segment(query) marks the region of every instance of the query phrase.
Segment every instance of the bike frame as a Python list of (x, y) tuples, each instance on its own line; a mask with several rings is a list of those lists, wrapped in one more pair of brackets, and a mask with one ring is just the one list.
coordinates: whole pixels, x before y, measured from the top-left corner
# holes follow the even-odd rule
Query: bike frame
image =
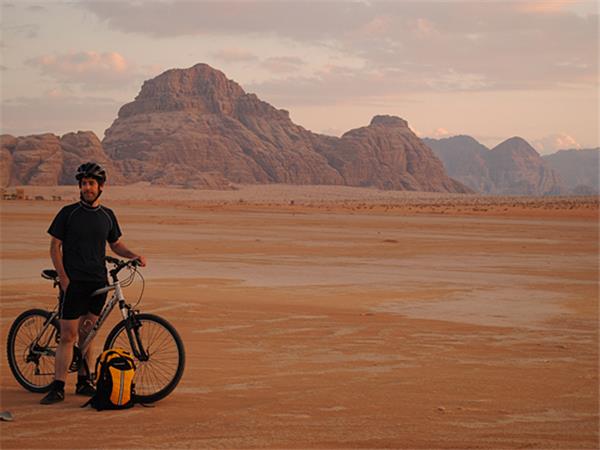
[(100, 295), (114, 290), (115, 291), (107, 303), (106, 302), (95, 324), (86, 337), (80, 348), (81, 353), (83, 354), (100, 328), (112, 311), (117, 303), (119, 303), (119, 308), (121, 312), (123, 319), (126, 320), (130, 317), (129, 309), (125, 301), (121, 286), (119, 281), (116, 282), (103, 288), (101, 288), (93, 292), (92, 296)]
[[(117, 280), (116, 274), (111, 274), (114, 282), (93, 292), (92, 296), (100, 295), (111, 291), (115, 292), (105, 304), (97, 320), (92, 329), (87, 335), (81, 346), (75, 346), (73, 360), (70, 365), (69, 370), (74, 371), (78, 370), (83, 360), (82, 356), (99, 330), (102, 326), (116, 305), (118, 304), (124, 321), (127, 334), (130, 344), (132, 352), (139, 361), (148, 361), (148, 355), (142, 345), (140, 345), (139, 332), (139, 323), (136, 319), (135, 314), (126, 302), (121, 285), (121, 281)], [(56, 307), (36, 339), (32, 343), (30, 348), (34, 349), (50, 324), (59, 316)]]

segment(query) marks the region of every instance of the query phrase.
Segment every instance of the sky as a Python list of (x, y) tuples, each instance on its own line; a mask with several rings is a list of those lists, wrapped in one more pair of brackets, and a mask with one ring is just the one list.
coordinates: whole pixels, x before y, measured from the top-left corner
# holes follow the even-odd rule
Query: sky
[(0, 66), (1, 132), (17, 136), (49, 132), (59, 135), (76, 130), (93, 130), (101, 140), (123, 104), (133, 101), (144, 81), (172, 68), (186, 68), (202, 62), (222, 71), (246, 90), (276, 107), (288, 110), (293, 121), (311, 131), (338, 136), (351, 129), (367, 125), (375, 114), (390, 114), (404, 118), (419, 136), (440, 138), (468, 134), (490, 148), (513, 136), (521, 136), (543, 154), (566, 148), (599, 147), (599, 2), (595, 0), (413, 1), (166, 1), (0, 1)]

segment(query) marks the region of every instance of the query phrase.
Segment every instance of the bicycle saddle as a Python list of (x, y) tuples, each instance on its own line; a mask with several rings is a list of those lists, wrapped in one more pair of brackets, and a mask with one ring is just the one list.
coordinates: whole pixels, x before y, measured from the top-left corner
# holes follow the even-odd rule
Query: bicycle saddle
[(46, 279), (51, 280), (57, 281), (58, 279), (58, 274), (56, 270), (48, 269), (46, 269), (42, 271), (41, 276)]

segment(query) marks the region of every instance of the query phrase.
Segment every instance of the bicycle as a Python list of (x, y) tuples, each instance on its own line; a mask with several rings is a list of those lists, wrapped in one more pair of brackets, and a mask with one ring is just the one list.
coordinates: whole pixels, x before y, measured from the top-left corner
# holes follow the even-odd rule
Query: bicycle
[[(73, 359), (69, 368), (70, 373), (78, 371), (84, 362), (83, 353), (114, 308), (118, 304), (123, 319), (109, 332), (104, 344), (104, 350), (117, 347), (130, 351), (134, 357), (137, 368), (135, 378), (136, 399), (141, 403), (151, 403), (163, 399), (173, 391), (182, 377), (185, 364), (185, 352), (183, 343), (177, 331), (168, 321), (154, 314), (142, 313), (135, 309), (143, 294), (143, 287), (138, 302), (133, 307), (126, 302), (122, 288), (130, 285), (137, 274), (143, 280), (137, 269), (139, 265), (139, 260), (126, 261), (111, 257), (106, 257), (106, 262), (114, 266), (109, 272), (112, 282), (107, 286), (97, 290), (92, 295), (115, 291), (105, 304), (96, 323), (81, 346), (74, 345)], [(41, 393), (49, 391), (54, 377), (54, 361), (57, 346), (60, 340), (60, 330), (57, 304), (53, 310), (33, 309), (25, 311), (16, 318), (9, 331), (7, 343), (7, 355), (10, 368), (17, 381), (26, 389), (32, 392)], [(62, 294), (58, 274), (55, 270), (46, 269), (42, 271), (42, 277), (53, 281), (54, 287), (59, 289), (58, 296), (59, 302)], [(122, 281), (118, 279), (118, 273), (126, 267), (130, 273), (128, 278)]]

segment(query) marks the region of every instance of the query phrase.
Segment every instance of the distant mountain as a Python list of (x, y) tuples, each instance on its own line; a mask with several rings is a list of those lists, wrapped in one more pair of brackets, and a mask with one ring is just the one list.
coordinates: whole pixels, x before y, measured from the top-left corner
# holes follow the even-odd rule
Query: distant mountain
[(458, 136), (439, 140), (426, 138), (424, 142), (432, 148), (436, 154), (443, 162), (449, 175), (476, 191), (482, 193), (500, 195), (554, 195), (566, 193), (566, 189), (558, 173), (551, 168), (530, 144), (521, 138), (515, 137), (508, 139), (490, 150), (469, 136)]
[(450, 192), (469, 192), (468, 188), (449, 178), (440, 162), (410, 129), (403, 119), (384, 116), (374, 118), (371, 125), (348, 132), (341, 138), (315, 134), (293, 123), (287, 111), (277, 109), (252, 94), (245, 93), (241, 87), (222, 73), (205, 64), (199, 64), (187, 69), (172, 69), (144, 83), (138, 96), (120, 109), (118, 117), (106, 132), (103, 145), (107, 153), (132, 181), (141, 180), (166, 183), (192, 182), (199, 175), (215, 173), (234, 183), (342, 184), (352, 186), (373, 186), (386, 189)]
[(600, 193), (599, 179), (600, 175), (600, 148), (595, 148), (591, 149), (579, 149), (561, 150), (553, 154), (543, 156), (544, 160), (556, 171), (558, 172), (569, 190), (573, 193), (584, 195), (591, 195)]
[(470, 192), (462, 184), (448, 177), (441, 162), (435, 155), (410, 129), (406, 121), (395, 116), (375, 116), (369, 126), (355, 129), (347, 132), (339, 139), (327, 140), (325, 145), (317, 145), (316, 150), (327, 157), (328, 163), (339, 172), (347, 184), (358, 186), (375, 186), (382, 189), (392, 189), (449, 192)]
[(523, 139), (518, 137), (513, 137), (496, 146), (488, 153), (486, 158), (492, 180), (498, 193), (512, 195), (557, 195), (565, 192), (564, 186), (557, 172), (550, 168), (532, 146)]
[(471, 137), (463, 135), (453, 137), (438, 139), (423, 138), (423, 142), (431, 148), (435, 154), (443, 163), (448, 174), (455, 179), (474, 190), (475, 192), (490, 193), (494, 191), (494, 187), (486, 160), (486, 155), (490, 150)]
[(77, 168), (84, 161), (96, 161), (105, 166), (111, 175), (111, 181), (117, 184), (122, 183), (124, 179), (120, 171), (106, 155), (97, 136), (92, 131), (80, 132), (74, 133), (68, 133), (61, 137), (49, 133), (22, 137), (16, 137), (9, 135), (0, 135), (0, 153), (1, 157), (0, 186), (17, 185), (42, 185), (77, 184), (74, 175)]

